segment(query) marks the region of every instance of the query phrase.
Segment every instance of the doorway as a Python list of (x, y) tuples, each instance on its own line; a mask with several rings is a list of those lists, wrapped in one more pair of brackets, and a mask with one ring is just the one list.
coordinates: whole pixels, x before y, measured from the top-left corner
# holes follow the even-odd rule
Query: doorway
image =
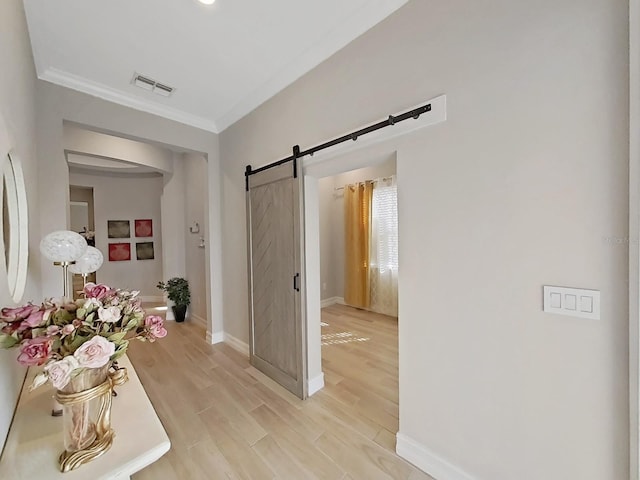
[[(321, 197), (328, 192), (321, 192), (321, 180), (326, 177), (341, 175), (351, 171), (370, 168), (390, 162), (395, 166), (397, 162), (397, 145), (393, 142), (376, 143), (340, 154), (336, 154), (323, 158), (309, 158), (303, 163), (304, 185), (304, 247), (306, 295), (307, 364), (308, 392), (310, 396), (324, 387), (325, 383), (322, 365), (322, 345), (321, 310), (324, 296), (324, 307), (339, 302), (343, 299), (333, 292), (327, 281), (327, 292), (322, 294), (322, 287), (325, 282), (321, 280), (322, 271), (327, 272), (327, 266), (321, 267), (321, 207)], [(329, 194), (333, 195), (334, 191), (339, 185), (329, 186)], [(396, 177), (396, 188), (401, 190), (401, 179)], [(323, 188), (330, 184), (323, 182)], [(371, 178), (377, 178), (374, 173)], [(329, 278), (325, 272), (325, 279)]]
[(374, 441), (390, 451), (395, 451), (395, 437), (399, 429), (398, 360), (398, 243), (396, 165), (395, 155), (388, 155), (381, 163), (318, 179), (321, 306), (321, 359), (325, 382), (324, 392), (333, 398), (347, 411), (361, 419), (375, 432)]
[(321, 299), (323, 307), (338, 303), (346, 304), (358, 308), (397, 317), (398, 234), (397, 203), (396, 159), (391, 154), (382, 163), (319, 179), (318, 186), (319, 199)]
[[(94, 202), (94, 195), (93, 188), (89, 187), (70, 185), (70, 230), (78, 233), (84, 237), (89, 246), (95, 246), (95, 225)], [(83, 288), (84, 282), (82, 275), (72, 274), (72, 290), (74, 299), (78, 299)], [(95, 271), (87, 275), (87, 282), (97, 283), (97, 275)]]

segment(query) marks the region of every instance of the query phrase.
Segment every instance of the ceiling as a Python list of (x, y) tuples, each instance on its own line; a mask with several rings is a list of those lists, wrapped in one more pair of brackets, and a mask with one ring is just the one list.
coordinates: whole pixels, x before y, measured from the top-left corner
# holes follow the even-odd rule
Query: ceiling
[[(217, 133), (225, 129), (403, 5), (409, 0), (217, 0), (210, 7), (193, 0), (24, 0), (38, 78), (114, 102)], [(170, 97), (163, 97), (132, 85), (135, 72), (176, 89)]]

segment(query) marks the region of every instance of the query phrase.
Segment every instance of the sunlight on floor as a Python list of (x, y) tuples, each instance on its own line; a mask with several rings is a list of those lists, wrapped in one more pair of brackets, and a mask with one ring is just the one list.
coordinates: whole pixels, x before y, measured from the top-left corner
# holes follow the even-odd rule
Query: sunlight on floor
[[(369, 341), (370, 338), (359, 337), (355, 334), (351, 332), (337, 332), (339, 333), (325, 334), (321, 335), (322, 341), (321, 345), (329, 345), (349, 343), (356, 342), (362, 342)], [(324, 322), (320, 322), (322, 327), (327, 327), (330, 325)]]
[(160, 306), (156, 307), (148, 308), (147, 310), (164, 311), (166, 311), (168, 307), (166, 306)]

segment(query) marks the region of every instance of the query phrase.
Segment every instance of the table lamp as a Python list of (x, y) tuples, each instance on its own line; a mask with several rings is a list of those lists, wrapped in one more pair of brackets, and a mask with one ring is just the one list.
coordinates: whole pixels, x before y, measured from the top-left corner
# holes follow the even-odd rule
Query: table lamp
[(68, 268), (85, 253), (88, 247), (86, 240), (80, 234), (70, 231), (54, 231), (45, 236), (40, 243), (40, 252), (56, 266), (61, 266), (63, 271), (63, 296), (68, 299)]
[(98, 249), (89, 245), (86, 252), (71, 265), (69, 267), (69, 271), (73, 274), (78, 274), (83, 276), (83, 285), (86, 285), (88, 274), (95, 272), (101, 267), (104, 258), (102, 252)]

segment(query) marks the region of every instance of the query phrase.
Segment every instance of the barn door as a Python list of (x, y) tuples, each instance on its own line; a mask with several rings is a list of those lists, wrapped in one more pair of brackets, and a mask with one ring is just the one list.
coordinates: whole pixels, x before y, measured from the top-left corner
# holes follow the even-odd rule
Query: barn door
[(307, 397), (306, 378), (304, 292), (302, 227), (303, 217), (301, 176), (296, 175), (296, 166), (294, 161), (247, 175), (247, 217), (249, 272), (250, 356), (251, 364), (300, 398)]

